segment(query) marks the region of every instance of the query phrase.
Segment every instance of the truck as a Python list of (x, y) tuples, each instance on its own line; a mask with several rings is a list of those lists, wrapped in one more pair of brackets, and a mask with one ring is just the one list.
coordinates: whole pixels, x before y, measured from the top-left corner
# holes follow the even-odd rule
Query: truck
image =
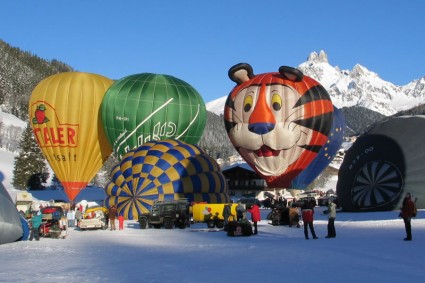
[[(209, 228), (224, 228), (224, 221), (223, 212), (224, 206), (229, 204), (221, 203), (217, 203), (213, 204), (209, 203), (196, 203), (192, 206), (193, 218), (193, 222), (199, 222), (206, 223)], [(231, 220), (236, 221), (236, 214), (237, 216), (236, 210), (237, 204), (232, 202), (231, 207), (231, 217), (229, 217)]]
[(163, 227), (166, 229), (171, 229), (175, 227), (182, 229), (187, 228), (190, 224), (189, 207), (189, 203), (187, 199), (181, 199), (177, 200), (156, 200), (152, 206), (150, 211), (146, 213), (142, 213), (138, 218), (139, 226), (141, 229), (145, 229), (149, 227), (159, 228)]
[(16, 207), (18, 211), (22, 214), (24, 214), (26, 218), (30, 218), (32, 216), (28, 213), (30, 212), (33, 201), (33, 198), (31, 193), (27, 192), (18, 192), (16, 195)]
[(105, 216), (108, 212), (108, 211), (105, 207), (97, 206), (95, 207), (91, 207), (86, 209), (85, 213), (83, 215), (83, 219), (80, 220), (78, 224), (80, 230), (82, 231), (92, 229), (100, 229), (104, 230), (107, 229), (107, 225), (106, 221)]

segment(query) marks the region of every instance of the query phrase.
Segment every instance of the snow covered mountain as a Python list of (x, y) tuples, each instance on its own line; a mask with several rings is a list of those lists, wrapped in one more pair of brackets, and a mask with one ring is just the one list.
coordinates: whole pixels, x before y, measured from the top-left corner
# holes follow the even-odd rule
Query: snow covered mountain
[[(425, 77), (415, 80), (404, 86), (398, 86), (383, 80), (377, 74), (358, 64), (355, 65), (352, 70), (340, 70), (338, 66), (330, 66), (327, 55), (323, 50), (318, 53), (314, 51), (309, 55), (307, 61), (297, 66), (304, 74), (313, 78), (320, 82), (327, 90), (331, 97), (334, 105), (339, 108), (354, 106), (364, 107), (382, 114), (388, 116), (392, 115), (400, 111), (409, 109), (415, 106), (425, 103)], [(224, 106), (227, 96), (206, 103), (207, 110), (219, 115), (223, 113)]]

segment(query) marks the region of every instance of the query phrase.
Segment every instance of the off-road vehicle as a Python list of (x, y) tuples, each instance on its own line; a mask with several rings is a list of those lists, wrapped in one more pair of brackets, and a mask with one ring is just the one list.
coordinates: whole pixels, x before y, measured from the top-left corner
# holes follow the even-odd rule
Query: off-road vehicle
[(182, 199), (178, 200), (173, 200), (155, 201), (151, 208), (150, 212), (146, 213), (140, 215), (138, 219), (139, 225), (141, 229), (145, 229), (148, 227), (171, 229), (174, 227), (177, 227), (183, 229), (190, 225), (189, 208), (189, 204), (187, 199)]

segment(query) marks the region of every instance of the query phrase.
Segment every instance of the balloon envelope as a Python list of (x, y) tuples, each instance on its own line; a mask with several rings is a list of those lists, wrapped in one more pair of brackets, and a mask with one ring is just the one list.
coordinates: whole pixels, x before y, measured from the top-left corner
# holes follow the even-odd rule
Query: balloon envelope
[(302, 74), (299, 70), (288, 67), (280, 67), (278, 72), (254, 75), (249, 65), (245, 64), (239, 64), (229, 69), (229, 75), (237, 84), (228, 97), (224, 111), (224, 117), (227, 133), (233, 145), (248, 164), (262, 176), (271, 188), (289, 188), (292, 180), (314, 160), (319, 152), (326, 143), (332, 126), (333, 116), (333, 105), (327, 92), (318, 82)]
[(152, 141), (130, 151), (124, 155), (120, 163), (111, 170), (111, 181), (106, 187), (106, 192), (108, 196), (105, 201), (106, 206), (116, 205), (120, 215), (124, 215), (125, 219), (137, 219), (140, 214), (149, 211), (155, 200), (175, 200), (186, 197), (189, 201), (217, 203), (229, 202), (228, 187), (224, 176), (215, 160), (210, 157), (198, 147), (176, 140), (164, 140), (162, 141)]
[(345, 125), (345, 121), (342, 113), (339, 109), (334, 106), (334, 111), (332, 127), (331, 131), (328, 137), (328, 141), (326, 143), (321, 149), (318, 154), (316, 158), (292, 181), (291, 185), (291, 189), (304, 189), (317, 178), (320, 174), (330, 163), (334, 158), (337, 153), (340, 149), (343, 141)]
[(30, 99), (29, 106), (30, 123), (38, 144), (56, 175), (61, 182), (71, 202), (95, 175), (101, 167), (112, 151), (101, 124), (99, 112), (102, 99), (108, 87), (112, 84), (112, 80), (99, 75), (79, 72), (67, 72), (51, 76), (41, 81), (34, 89)]
[(380, 211), (398, 209), (401, 205), (405, 192), (411, 192), (414, 197), (418, 197), (417, 208), (425, 208), (425, 191), (424, 187), (425, 179), (425, 149), (423, 145), (425, 138), (425, 115), (401, 116), (378, 123), (357, 139), (347, 152), (341, 165), (338, 176), (337, 191), (339, 203), (344, 210), (351, 211)]
[(23, 237), (24, 232), (23, 229), (24, 227), (21, 221), (20, 213), (18, 211), (15, 205), (8, 192), (0, 179), (0, 245), (2, 244), (11, 243), (18, 240)]
[(195, 89), (183, 80), (167, 75), (162, 75), (147, 73), (143, 73), (129, 76), (115, 82), (108, 90), (102, 102), (102, 122), (108, 138), (116, 154), (120, 158), (127, 152), (151, 140), (178, 139), (191, 144), (197, 144), (201, 137), (206, 124), (206, 111), (203, 99)]

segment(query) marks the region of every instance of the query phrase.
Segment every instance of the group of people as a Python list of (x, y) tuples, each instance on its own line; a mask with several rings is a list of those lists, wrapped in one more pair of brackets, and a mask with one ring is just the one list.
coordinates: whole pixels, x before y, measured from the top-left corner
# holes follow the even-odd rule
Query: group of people
[[(400, 216), (404, 222), (406, 234), (405, 241), (412, 241), (411, 219), (416, 216), (415, 202), (412, 197), (412, 194), (408, 192), (405, 196), (402, 203)], [(314, 219), (314, 207), (316, 206), (316, 202), (314, 198), (312, 198), (305, 201), (301, 207), (302, 218), (304, 225), (304, 235), (306, 240), (310, 239), (309, 234), (309, 230), (313, 239), (318, 239), (317, 235), (316, 235), (313, 223)], [(236, 208), (237, 216), (237, 221), (240, 221), (245, 218), (244, 211), (250, 212), (254, 230), (253, 234), (257, 234), (258, 232), (257, 222), (261, 221), (261, 216), (259, 206), (255, 204), (245, 210), (245, 207), (239, 202)], [(329, 201), (327, 209), (328, 220), (327, 227), (327, 234), (324, 238), (336, 238), (336, 230), (335, 225), (337, 204), (333, 201)], [(227, 225), (229, 217), (232, 217), (231, 210), (231, 204), (224, 206), (223, 214), (225, 225)]]
[[(254, 227), (253, 233), (254, 235), (258, 234), (258, 227), (257, 223), (261, 220), (261, 216), (260, 212), (259, 205), (255, 203), (251, 205), (250, 205), (247, 209), (245, 205), (239, 202), (236, 207), (236, 219), (238, 222), (244, 220), (246, 217), (245, 212), (249, 212), (251, 216), (251, 220), (253, 224), (253, 229)], [(223, 209), (224, 226), (227, 227), (229, 220), (230, 216), (234, 221), (234, 216), (231, 212), (231, 209), (232, 203), (228, 204), (226, 204)]]
[[(416, 209), (415, 202), (411, 193), (407, 192), (403, 200), (401, 208), (400, 216), (404, 222), (406, 234), (404, 241), (412, 241), (411, 219), (416, 216)], [(316, 236), (313, 224), (315, 202), (308, 202), (307, 200), (302, 208), (302, 216), (304, 224), (304, 231), (305, 239), (309, 239), (308, 228), (309, 228), (314, 240), (319, 238)], [(334, 201), (333, 201), (328, 204), (328, 208), (327, 213), (328, 213), (327, 236), (324, 238), (335, 238), (336, 236), (335, 222), (336, 216), (336, 205)]]
[[(416, 216), (415, 202), (412, 198), (411, 193), (407, 192), (402, 203), (400, 216), (404, 222), (406, 234), (405, 241), (412, 241), (411, 219)], [(316, 206), (316, 202), (314, 198), (304, 201), (304, 202), (301, 208), (302, 219), (304, 224), (304, 236), (307, 241), (309, 238), (309, 231), (313, 239), (318, 239), (313, 225), (314, 217), (314, 207)], [(236, 208), (236, 217), (237, 221), (241, 221), (246, 218), (245, 213), (248, 212), (251, 214), (251, 220), (253, 224), (254, 231), (253, 232), (254, 235), (258, 234), (258, 222), (261, 221), (261, 214), (258, 204), (254, 203), (247, 208), (239, 202)], [(333, 201), (328, 204), (327, 214), (328, 214), (327, 234), (324, 238), (335, 238), (336, 236), (335, 222), (336, 216), (336, 205)], [(119, 219), (119, 228), (121, 231), (124, 227), (124, 217), (118, 214), (116, 206), (112, 205), (107, 213), (105, 213), (105, 218), (107, 227), (110, 226), (110, 230), (116, 230), (115, 219)], [(30, 228), (30, 233), (29, 240), (39, 240), (39, 229), (42, 223), (42, 215), (35, 210), (29, 222)], [(75, 212), (71, 208), (67, 213), (68, 223), (68, 227), (75, 227), (75, 220), (79, 221), (82, 217), (82, 211), (78, 207)], [(231, 211), (231, 203), (224, 206), (223, 212), (224, 222), (224, 226), (228, 225), (229, 219), (231, 216), (234, 221), (234, 216)]]

